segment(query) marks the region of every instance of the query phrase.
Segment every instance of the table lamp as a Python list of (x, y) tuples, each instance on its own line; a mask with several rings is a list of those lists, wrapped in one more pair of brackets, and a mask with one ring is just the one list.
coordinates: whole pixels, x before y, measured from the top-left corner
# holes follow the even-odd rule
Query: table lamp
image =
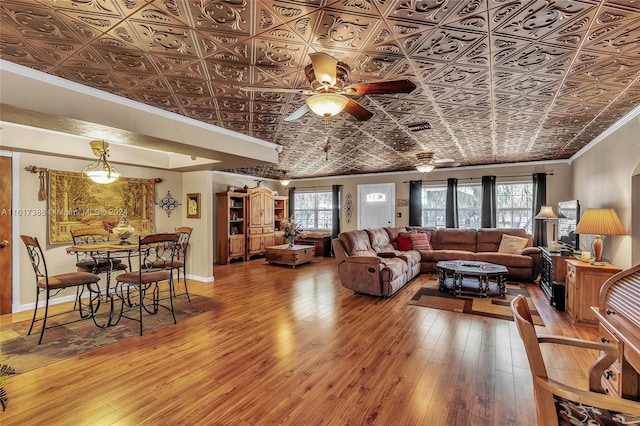
[[(552, 206), (541, 206), (539, 213), (533, 218), (546, 221), (547, 222), (557, 220), (558, 218), (554, 212)], [(555, 223), (556, 222), (552, 223), (553, 227), (553, 241), (549, 245), (549, 250), (557, 250), (557, 244), (555, 240), (556, 238), (556, 232)]]
[(592, 209), (587, 209), (577, 225), (575, 232), (578, 234), (594, 234), (595, 238), (592, 243), (592, 247), (595, 259), (593, 265), (604, 265), (605, 263), (601, 261), (604, 248), (604, 242), (600, 235), (625, 235), (626, 231), (614, 210), (610, 208), (597, 208)]

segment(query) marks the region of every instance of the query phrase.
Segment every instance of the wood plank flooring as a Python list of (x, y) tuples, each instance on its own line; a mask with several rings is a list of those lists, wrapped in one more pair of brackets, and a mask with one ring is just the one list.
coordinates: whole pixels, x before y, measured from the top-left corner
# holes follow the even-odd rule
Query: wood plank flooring
[[(294, 268), (270, 265), (262, 259), (214, 267), (215, 283), (190, 282), (190, 292), (215, 298), (221, 305), (216, 309), (173, 325), (9, 378), (6, 389), (10, 398), (8, 410), (0, 414), (1, 425), (85, 424), (108, 425), (182, 424), (231, 425), (275, 424), (294, 425), (536, 425), (530, 374), (524, 350), (513, 322), (408, 305), (409, 299), (429, 277), (422, 274), (391, 299), (382, 299), (356, 294), (340, 286), (334, 259), (316, 258), (313, 263)], [(546, 326), (538, 331), (597, 340), (597, 328), (573, 326), (566, 315), (551, 308), (538, 288), (532, 284), (529, 289)], [(586, 370), (596, 353), (549, 353), (552, 376), (584, 385)], [(31, 312), (0, 316), (2, 322), (23, 320)]]

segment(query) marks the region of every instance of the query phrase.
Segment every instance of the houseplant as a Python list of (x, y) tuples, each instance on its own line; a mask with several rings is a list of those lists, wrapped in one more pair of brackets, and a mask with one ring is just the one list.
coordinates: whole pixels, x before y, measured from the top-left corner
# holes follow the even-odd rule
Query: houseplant
[(301, 225), (293, 219), (284, 219), (281, 223), (281, 228), (284, 233), (284, 237), (287, 239), (289, 247), (293, 247), (295, 238), (299, 236), (302, 230)]

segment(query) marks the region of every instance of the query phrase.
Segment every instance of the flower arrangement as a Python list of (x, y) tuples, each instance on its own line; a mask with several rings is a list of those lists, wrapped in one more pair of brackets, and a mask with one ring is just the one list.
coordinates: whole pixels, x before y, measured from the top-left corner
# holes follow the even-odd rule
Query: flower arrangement
[(296, 222), (292, 219), (282, 219), (280, 228), (284, 233), (284, 237), (288, 239), (298, 237), (302, 231), (302, 227), (301, 227), (300, 223)]

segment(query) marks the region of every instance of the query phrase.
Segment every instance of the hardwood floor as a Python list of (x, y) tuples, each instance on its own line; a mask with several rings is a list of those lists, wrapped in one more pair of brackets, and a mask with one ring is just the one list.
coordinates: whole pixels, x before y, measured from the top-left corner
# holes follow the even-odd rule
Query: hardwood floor
[[(0, 413), (1, 425), (62, 424), (211, 424), (230, 425), (259, 424), (333, 425), (352, 424), (405, 425), (536, 425), (530, 371), (514, 322), (407, 305), (410, 298), (429, 277), (422, 274), (390, 300), (354, 294), (340, 285), (334, 258), (317, 258), (310, 264), (292, 268), (265, 264), (264, 259), (214, 267), (215, 283), (190, 282), (190, 292), (213, 297), (221, 303), (216, 309), (173, 325), (9, 378), (6, 387), (10, 399), (7, 411)], [(529, 289), (547, 326), (538, 331), (596, 340), (597, 328), (573, 326), (566, 315), (551, 309), (538, 288), (532, 284)], [(569, 380), (586, 381), (586, 371), (596, 353), (564, 352), (560, 358), (555, 350), (549, 353), (550, 375)], [(23, 320), (31, 313), (0, 316), (2, 322)]]

